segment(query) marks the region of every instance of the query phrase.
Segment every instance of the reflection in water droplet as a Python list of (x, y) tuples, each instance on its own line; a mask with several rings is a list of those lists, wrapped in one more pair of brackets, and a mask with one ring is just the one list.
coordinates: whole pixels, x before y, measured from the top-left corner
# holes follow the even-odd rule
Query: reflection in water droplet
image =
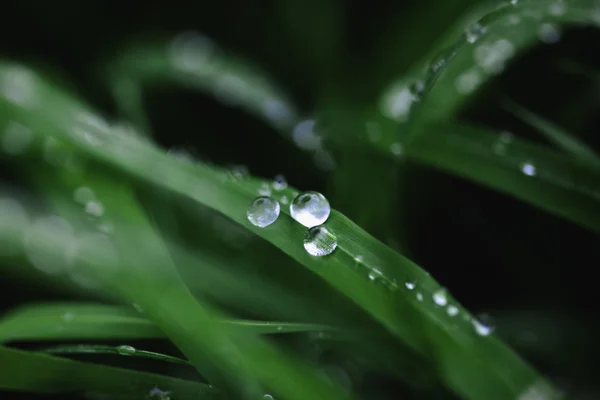
[(416, 286), (417, 285), (413, 282), (408, 281), (406, 282), (405, 283), (405, 287), (409, 290), (414, 290)]
[(486, 28), (481, 25), (477, 23), (467, 26), (467, 27), (465, 31), (465, 37), (466, 41), (470, 43), (474, 43), (486, 32)]
[(321, 225), (310, 228), (306, 233), (304, 239), (304, 248), (311, 256), (325, 256), (331, 254), (337, 247), (337, 240), (334, 234), (324, 226)]
[(270, 225), (276, 221), (280, 214), (280, 206), (278, 202), (268, 197), (259, 197), (252, 201), (247, 211), (247, 218), (253, 225), (262, 228)]
[(485, 314), (482, 314), (472, 319), (472, 323), (476, 333), (481, 336), (487, 336), (491, 334), (495, 329), (492, 322), (490, 317)]
[(440, 306), (446, 306), (448, 302), (446, 292), (444, 289), (441, 289), (436, 292), (432, 296), (434, 303)]
[(546, 23), (541, 25), (538, 29), (538, 36), (541, 41), (548, 44), (552, 44), (558, 42), (561, 37), (561, 33), (559, 29), (556, 25)]
[(294, 198), (290, 206), (290, 214), (296, 221), (309, 228), (319, 225), (322, 225), (329, 217), (331, 210), (330, 205), (325, 196), (317, 192), (312, 191), (308, 191), (300, 194)]
[(85, 212), (90, 215), (94, 217), (100, 217), (102, 216), (104, 212), (104, 208), (103, 204), (97, 201), (91, 201), (86, 204), (85, 208)]
[(274, 180), (272, 184), (273, 188), (277, 191), (280, 191), (286, 189), (288, 185), (286, 180), (284, 176), (282, 175), (277, 175)]
[(33, 132), (27, 127), (15, 121), (9, 121), (4, 129), (1, 142), (1, 147), (7, 154), (15, 156), (25, 153), (29, 148), (34, 138)]
[(530, 162), (526, 162), (521, 165), (521, 170), (525, 175), (530, 176), (535, 176), (536, 174), (536, 170), (535, 166), (531, 163)]
[(459, 309), (456, 306), (452, 305), (448, 305), (447, 310), (447, 314), (452, 317), (457, 315), (459, 313)]
[(66, 268), (66, 258), (68, 249), (72, 246), (74, 240), (71, 225), (64, 219), (57, 216), (49, 216), (45, 217), (40, 217), (35, 220), (25, 239), (25, 245), (27, 253), (27, 257), (34, 267), (44, 272), (51, 274), (55, 274), (63, 272)]
[(11, 256), (18, 254), (22, 249), (20, 241), (23, 233), (29, 225), (29, 217), (24, 207), (16, 200), (9, 198), (0, 198), (0, 255)]
[(136, 353), (136, 349), (134, 347), (127, 345), (120, 345), (122, 346), (118, 346), (117, 349), (118, 354), (123, 355), (133, 355)]
[(296, 145), (302, 149), (309, 150), (318, 150), (321, 146), (321, 138), (316, 134), (315, 129), (315, 121), (311, 119), (312, 120), (305, 120), (297, 124), (293, 132), (293, 139)]

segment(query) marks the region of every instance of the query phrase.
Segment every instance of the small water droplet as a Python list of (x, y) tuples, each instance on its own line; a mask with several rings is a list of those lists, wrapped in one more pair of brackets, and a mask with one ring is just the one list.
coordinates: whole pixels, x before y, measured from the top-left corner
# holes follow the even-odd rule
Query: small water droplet
[(320, 193), (312, 191), (308, 191), (300, 194), (294, 198), (290, 206), (290, 214), (296, 221), (309, 228), (321, 225), (328, 219), (331, 211), (330, 205), (327, 199)]
[(538, 29), (538, 36), (541, 41), (548, 44), (552, 44), (558, 42), (561, 37), (561, 33), (559, 29), (556, 25), (546, 23), (541, 25)]
[(526, 162), (521, 165), (521, 170), (525, 175), (530, 176), (535, 176), (536, 174), (536, 168), (533, 164), (529, 162)]
[(403, 153), (403, 147), (401, 143), (393, 143), (390, 147), (392, 154), (398, 157), (402, 155)]
[(1, 146), (6, 153), (13, 156), (20, 155), (26, 152), (29, 148), (34, 138), (33, 132), (27, 127), (15, 121), (9, 121), (4, 130), (1, 143)]
[(362, 264), (364, 260), (363, 256), (359, 255), (358, 255), (354, 257), (354, 260), (356, 264)]
[(91, 201), (86, 204), (85, 208), (85, 212), (90, 215), (94, 217), (100, 217), (103, 215), (104, 211), (104, 207), (102, 203), (97, 201)]
[(561, 16), (565, 14), (566, 12), (566, 6), (563, 2), (559, 0), (550, 5), (548, 11), (550, 15), (557, 16)]
[(416, 296), (417, 301), (422, 302), (423, 300), (423, 294), (419, 292), (418, 293), (417, 291)]
[(280, 191), (286, 189), (288, 185), (286, 180), (284, 176), (282, 175), (277, 175), (274, 180), (272, 184), (273, 188), (277, 191)]
[(247, 211), (247, 218), (253, 225), (262, 228), (270, 225), (276, 221), (280, 214), (280, 206), (278, 202), (268, 197), (259, 197), (252, 201)]
[(461, 94), (467, 95), (473, 92), (481, 84), (482, 80), (481, 74), (477, 69), (472, 68), (462, 73), (456, 78), (455, 83), (456, 90)]
[(381, 104), (381, 112), (386, 116), (399, 122), (403, 122), (407, 121), (414, 102), (418, 101), (418, 97), (410, 91), (412, 90), (404, 84), (396, 84), (389, 89), (383, 98), (383, 102)]
[(136, 349), (134, 347), (127, 345), (120, 345), (122, 346), (118, 346), (117, 349), (118, 354), (128, 356), (133, 355), (136, 353)]
[(379, 269), (375, 268), (372, 269), (371, 268), (368, 274), (368, 277), (370, 281), (374, 282), (382, 278), (383, 277), (383, 273)]
[(230, 173), (232, 177), (236, 180), (241, 180), (247, 178), (250, 174), (248, 167), (244, 165), (235, 165), (230, 168)]
[(263, 397), (263, 400), (274, 400), (273, 396), (269, 394), (265, 394)]
[(330, 254), (337, 248), (337, 240), (334, 234), (321, 224), (320, 226), (314, 226), (307, 231), (304, 238), (304, 248), (311, 256), (325, 256)]
[(289, 200), (287, 196), (285, 196), (285, 195), (281, 197), (280, 202), (281, 204), (285, 205), (289, 204)]
[(95, 199), (95, 196), (91, 188), (90, 188), (86, 186), (81, 186), (75, 190), (73, 195), (74, 199), (77, 203), (85, 205), (91, 202)]
[(434, 293), (432, 297), (435, 304), (439, 305), (440, 306), (446, 306), (448, 302), (446, 292), (444, 289), (440, 289)]
[(502, 132), (494, 143), (493, 147), (493, 151), (497, 154), (502, 156), (506, 155), (507, 150), (509, 146), (513, 141), (514, 140), (514, 136), (509, 132)]
[(414, 290), (416, 286), (416, 284), (414, 282), (408, 281), (406, 282), (405, 283), (405, 287), (409, 290)]
[(448, 305), (447, 310), (447, 314), (452, 317), (457, 315), (459, 313), (459, 309), (456, 306), (452, 305)]
[(271, 195), (272, 191), (270, 185), (267, 183), (263, 183), (259, 189), (258, 190), (258, 194), (261, 196), (265, 196), (267, 197)]
[(493, 332), (495, 328), (490, 317), (486, 314), (482, 314), (471, 320), (476, 333), (481, 336), (488, 336)]
[(509, 3), (512, 5), (517, 5), (519, 1), (520, 0), (509, 0)]
[(149, 391), (147, 398), (149, 400), (171, 400), (170, 393), (172, 392), (168, 391), (164, 391), (156, 387), (155, 387)]
[(479, 23), (468, 25), (465, 31), (465, 38), (467, 42), (471, 43), (475, 43), (480, 37), (486, 33), (486, 28), (479, 24)]
[(302, 149), (309, 150), (315, 150), (321, 148), (321, 137), (318, 136), (315, 131), (315, 121), (311, 119), (302, 121), (295, 126), (293, 133), (293, 139), (296, 145)]

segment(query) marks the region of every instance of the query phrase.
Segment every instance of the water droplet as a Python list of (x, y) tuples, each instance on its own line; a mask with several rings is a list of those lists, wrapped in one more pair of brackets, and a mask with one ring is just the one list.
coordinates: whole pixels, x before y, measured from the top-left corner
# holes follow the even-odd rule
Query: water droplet
[(458, 92), (465, 95), (472, 93), (482, 82), (482, 78), (480, 73), (476, 68), (471, 68), (458, 76), (455, 81), (455, 86)]
[(91, 201), (86, 204), (85, 208), (85, 212), (90, 215), (94, 217), (100, 217), (102, 216), (104, 212), (104, 208), (103, 204), (97, 201)]
[(561, 33), (559, 29), (556, 25), (546, 23), (541, 25), (538, 29), (538, 36), (541, 41), (548, 44), (552, 44), (558, 42), (561, 37)]
[(418, 293), (417, 291), (416, 296), (417, 301), (422, 302), (423, 300), (423, 294), (419, 292)]
[(6, 126), (2, 137), (1, 146), (6, 153), (14, 156), (23, 154), (27, 151), (34, 139), (34, 134), (29, 128), (15, 121), (9, 121)]
[(362, 264), (364, 260), (363, 256), (359, 255), (358, 255), (354, 257), (354, 260), (356, 264)]
[(398, 143), (393, 143), (390, 147), (392, 154), (398, 157), (402, 155), (403, 153), (403, 148), (402, 144), (397, 142)]
[(486, 33), (486, 28), (479, 24), (479, 23), (468, 25), (465, 31), (465, 38), (467, 42), (471, 43), (475, 43), (480, 37)]
[(97, 226), (98, 231), (99, 231), (105, 234), (110, 234), (114, 232), (114, 225), (111, 223), (106, 221), (101, 223)]
[(514, 140), (514, 136), (509, 132), (502, 132), (499, 136), (499, 137), (494, 143), (493, 147), (493, 151), (497, 154), (502, 156), (506, 155), (507, 150), (509, 146), (513, 141)]
[(488, 336), (493, 332), (495, 328), (492, 322), (490, 317), (485, 314), (482, 314), (472, 319), (472, 323), (476, 333), (481, 336)]
[(422, 96), (425, 90), (425, 85), (423, 81), (421, 80), (417, 80), (411, 84), (409, 88), (411, 93), (416, 97), (419, 98)]
[(285, 205), (289, 204), (289, 200), (287, 196), (285, 196), (285, 195), (281, 197), (280, 202), (281, 204)]
[(517, 5), (519, 1), (520, 0), (509, 0), (509, 3), (512, 5)]
[(128, 356), (133, 355), (136, 353), (136, 349), (134, 347), (127, 345), (120, 345), (122, 346), (118, 346), (117, 349), (118, 354), (122, 355), (126, 355)]
[(269, 394), (265, 394), (263, 397), (263, 400), (274, 400), (273, 396)]
[(536, 174), (536, 168), (533, 164), (529, 162), (526, 162), (521, 165), (521, 170), (525, 175), (530, 176), (535, 176)]
[(561, 16), (565, 14), (566, 12), (566, 5), (561, 1), (556, 1), (556, 2), (550, 5), (548, 11), (550, 15), (557, 16)]
[(66, 220), (57, 216), (50, 216), (46, 217), (40, 217), (35, 220), (28, 234), (25, 238), (25, 244), (28, 258), (32, 265), (44, 272), (52, 274), (63, 272), (66, 267), (66, 257), (68, 250), (72, 245), (74, 240), (73, 233), (71, 226)]
[(324, 226), (314, 226), (307, 231), (304, 238), (304, 248), (311, 256), (325, 256), (330, 254), (337, 248), (337, 241), (335, 235)]
[(171, 396), (170, 398), (171, 392), (169, 391), (163, 391), (156, 387), (152, 388), (154, 389), (151, 389), (146, 398), (149, 400), (171, 400)]
[(265, 227), (270, 225), (276, 221), (280, 214), (280, 206), (278, 202), (268, 197), (259, 197), (252, 201), (247, 211), (247, 218), (254, 226), (261, 227)]
[(405, 287), (409, 290), (414, 290), (416, 286), (417, 285), (413, 282), (408, 281), (406, 282), (405, 283)]
[(65, 323), (69, 323), (72, 322), (75, 318), (75, 314), (71, 312), (66, 312), (62, 314), (62, 319)]
[(398, 84), (391, 87), (383, 98), (383, 101), (381, 105), (381, 112), (386, 116), (399, 122), (407, 122), (413, 103), (419, 100), (417, 96), (411, 92), (410, 88), (403, 84)]
[(276, 328), (278, 332), (282, 332), (284, 330), (283, 326), (277, 326), (277, 328)]
[(374, 268), (369, 270), (368, 277), (370, 281), (374, 282), (382, 278), (383, 276), (383, 272), (378, 269)]
[(20, 241), (24, 231), (26, 230), (29, 224), (29, 217), (24, 207), (16, 200), (9, 198), (0, 198), (0, 214), (3, 218), (0, 218), (0, 255), (10, 256), (18, 254), (22, 249)]
[(261, 196), (265, 196), (266, 197), (270, 196), (272, 192), (270, 185), (267, 183), (263, 183), (258, 190), (258, 194)]
[(86, 186), (82, 186), (76, 189), (75, 190), (73, 196), (75, 201), (80, 204), (85, 205), (91, 202), (95, 199), (95, 196), (91, 188), (90, 188)]
[(241, 180), (247, 178), (250, 174), (248, 167), (244, 165), (235, 165), (230, 168), (230, 172), (232, 177), (237, 180)]
[(291, 217), (306, 227), (311, 228), (318, 225), (322, 225), (328, 218), (331, 210), (330, 205), (325, 196), (317, 192), (312, 191), (308, 191), (300, 194), (294, 198), (290, 206)]
[(506, 61), (515, 55), (515, 48), (511, 41), (504, 39), (499, 39), (494, 42), (486, 44), (482, 44), (474, 48), (473, 54), (475, 62), (486, 72), (492, 74), (496, 74), (504, 70)]
[(277, 175), (274, 180), (272, 184), (273, 188), (277, 191), (280, 191), (286, 189), (288, 185), (286, 180), (284, 176), (282, 175)]
[(447, 310), (447, 314), (452, 317), (457, 315), (459, 313), (459, 309), (456, 306), (452, 305), (448, 305)]
[(432, 297), (435, 304), (439, 305), (440, 306), (446, 306), (448, 302), (446, 292), (444, 289), (440, 289), (434, 293)]
[(301, 148), (307, 150), (315, 150), (321, 147), (321, 138), (316, 134), (315, 129), (315, 121), (311, 119), (302, 121), (295, 126), (293, 133), (293, 139), (296, 145)]

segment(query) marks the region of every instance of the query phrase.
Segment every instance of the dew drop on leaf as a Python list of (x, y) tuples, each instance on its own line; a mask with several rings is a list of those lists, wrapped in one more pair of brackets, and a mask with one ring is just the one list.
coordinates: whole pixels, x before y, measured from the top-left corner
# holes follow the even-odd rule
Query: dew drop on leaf
[(276, 221), (280, 214), (280, 206), (278, 202), (266, 196), (255, 198), (247, 209), (247, 219), (255, 226), (263, 228), (270, 225)]
[(118, 346), (117, 349), (118, 354), (122, 355), (126, 355), (128, 356), (133, 355), (136, 353), (136, 349), (134, 347), (127, 345), (120, 345), (122, 346)]
[(331, 210), (328, 200), (321, 194), (317, 192), (309, 191), (308, 192), (304, 192), (295, 197), (290, 206), (290, 214), (294, 219), (306, 227), (311, 228), (318, 225), (322, 225), (329, 217)]
[(337, 247), (337, 240), (334, 234), (323, 225), (310, 228), (306, 233), (304, 239), (304, 248), (311, 256), (325, 256), (331, 254)]

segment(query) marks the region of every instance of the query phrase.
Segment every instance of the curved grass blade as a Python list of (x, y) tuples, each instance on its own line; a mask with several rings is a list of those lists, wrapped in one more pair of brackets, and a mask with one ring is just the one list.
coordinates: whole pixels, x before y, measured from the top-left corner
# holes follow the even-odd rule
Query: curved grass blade
[[(107, 340), (125, 339), (129, 340), (166, 338), (156, 325), (135, 310), (120, 306), (96, 304), (70, 303), (52, 304), (38, 304), (21, 307), (14, 310), (0, 320), (0, 343), (16, 340), (63, 340), (74, 339)], [(244, 320), (232, 320), (219, 322), (238, 330), (243, 335), (271, 334), (302, 332), (320, 332), (330, 330), (327, 326), (297, 323), (252, 321)]]
[[(338, 249), (328, 257), (313, 257), (304, 251), (302, 244), (305, 231), (284, 209), (276, 224), (265, 229), (257, 228), (248, 222), (245, 211), (248, 205), (256, 196), (262, 182), (251, 178), (243, 181), (232, 180), (219, 169), (200, 164), (184, 165), (176, 162), (151, 144), (134, 136), (126, 136), (87, 125), (82, 135), (77, 116), (90, 111), (28, 71), (41, 105), (35, 111), (6, 99), (2, 102), (14, 118), (27, 122), (33, 130), (57, 137), (82, 152), (115, 168), (156, 186), (199, 202), (222, 213), (273, 244), (324, 279), (359, 305), (410, 347), (434, 364), (443, 382), (455, 392), (469, 399), (498, 400), (517, 397), (531, 386), (543, 381), (535, 371), (495, 337), (481, 337), (474, 328), (476, 324), (465, 310), (424, 271), (414, 263), (393, 251), (336, 211), (332, 211), (327, 226), (337, 237)], [(165, 293), (159, 304), (155, 298), (146, 298), (147, 306), (139, 302), (169, 335), (185, 351), (196, 331), (191, 326), (204, 324), (212, 320), (209, 309), (194, 303), (189, 294), (174, 289)], [(251, 355), (259, 356), (257, 350), (280, 362), (282, 358), (262, 345), (257, 345), (243, 346), (250, 356), (241, 360), (249, 369), (260, 368)], [(203, 344), (210, 349), (219, 342), (221, 332), (214, 329)], [(278, 366), (278, 379), (293, 376), (294, 365), (285, 364), (287, 371)], [(456, 318), (447, 314), (445, 304), (457, 305), (458, 312), (466, 318)], [(5, 77), (11, 66), (5, 64), (0, 67), (0, 79)], [(404, 282), (415, 283), (419, 289), (411, 290), (404, 288)], [(279, 193), (293, 197), (293, 188)], [(264, 371), (258, 371), (263, 379), (270, 375)], [(278, 381), (281, 389), (287, 388), (282, 381)], [(297, 399), (303, 391), (292, 393)], [(196, 319), (189, 322), (189, 315), (194, 315)], [(131, 254), (132, 261), (140, 255)], [(445, 300), (440, 304), (439, 299), (441, 295)], [(129, 280), (135, 287), (136, 281)]]
[(48, 347), (37, 350), (42, 352), (55, 355), (66, 354), (107, 354), (145, 358), (179, 364), (192, 365), (189, 361), (180, 358), (167, 355), (160, 353), (143, 350), (138, 349), (128, 345), (113, 346), (103, 345), (74, 344), (72, 345), (65, 345)]
[(407, 146), (406, 155), (416, 161), (465, 178), (520, 199), (546, 211), (593, 231), (600, 232), (600, 174), (586, 165), (556, 152), (506, 134), (493, 133), (481, 128), (450, 123), (429, 126)]
[(289, 133), (298, 120), (297, 112), (294, 106), (281, 89), (264, 73), (249, 63), (227, 53), (218, 47), (211, 39), (197, 32), (186, 32), (170, 40), (131, 44), (109, 67), (113, 91), (122, 111), (148, 131), (149, 125), (146, 120), (141, 99), (141, 93), (145, 85), (161, 83), (175, 84), (199, 90), (211, 94), (218, 100), (228, 105), (237, 106), (262, 119), (279, 131)]
[(566, 152), (596, 168), (600, 167), (600, 157), (586, 144), (581, 141), (558, 126), (542, 117), (511, 101), (507, 101), (504, 106), (513, 114), (540, 132), (547, 139), (552, 143)]
[(0, 365), (6, 366), (10, 364), (11, 368), (4, 368), (0, 377), (0, 388), (6, 390), (49, 394), (53, 393), (60, 394), (91, 392), (109, 395), (115, 398), (143, 398), (151, 393), (155, 388), (172, 393), (176, 398), (193, 400), (202, 399), (218, 399), (222, 398), (214, 388), (202, 383), (182, 380), (165, 376), (114, 367), (81, 362), (42, 354), (0, 347)]
[(552, 0), (531, 0), (506, 3), (474, 23), (464, 34), (432, 61), (423, 79), (423, 90), (412, 112), (412, 134), (417, 135), (422, 131), (422, 125), (451, 117), (458, 108), (479, 88), (487, 81), (505, 68), (506, 63), (520, 51), (531, 46), (541, 40), (548, 42), (556, 40), (560, 36), (560, 26), (583, 25), (598, 25), (594, 16), (597, 10), (597, 3), (593, 0), (575, 0), (558, 4)]

